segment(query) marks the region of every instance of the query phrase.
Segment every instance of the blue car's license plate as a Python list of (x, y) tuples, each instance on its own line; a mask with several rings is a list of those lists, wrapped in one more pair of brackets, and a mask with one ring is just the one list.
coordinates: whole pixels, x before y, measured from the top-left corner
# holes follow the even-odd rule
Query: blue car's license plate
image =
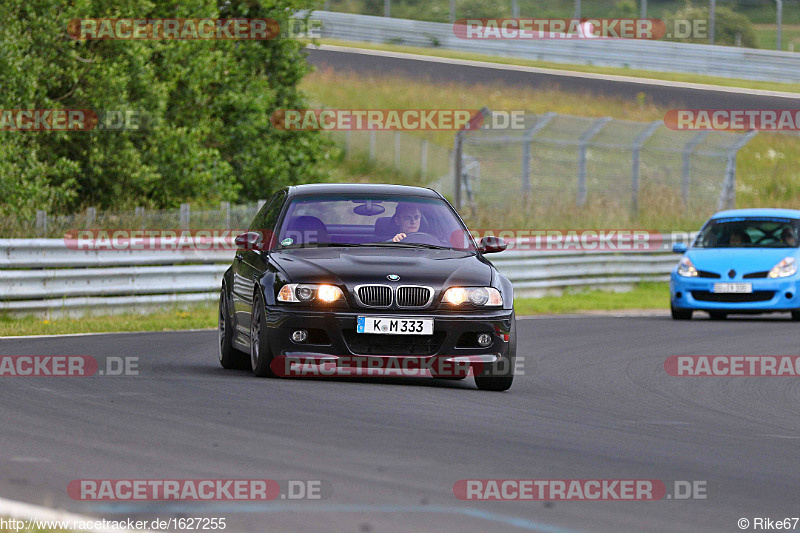
[(715, 283), (713, 287), (713, 293), (751, 293), (753, 292), (751, 283)]
[(425, 319), (394, 317), (389, 317), (359, 316), (357, 323), (357, 333), (392, 334), (429, 335), (433, 334), (434, 319)]

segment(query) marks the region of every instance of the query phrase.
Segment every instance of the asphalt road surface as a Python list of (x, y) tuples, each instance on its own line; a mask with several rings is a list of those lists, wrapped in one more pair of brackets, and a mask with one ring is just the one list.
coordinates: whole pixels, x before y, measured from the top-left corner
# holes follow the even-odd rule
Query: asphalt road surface
[(537, 89), (558, 89), (564, 91), (628, 99), (636, 101), (641, 92), (656, 105), (696, 109), (797, 109), (800, 97), (784, 97), (764, 91), (754, 91), (732, 88), (702, 89), (659, 80), (621, 80), (614, 77), (579, 73), (571, 74), (557, 71), (547, 72), (542, 69), (528, 69), (505, 65), (476, 65), (449, 59), (443, 60), (432, 57), (418, 56), (414, 58), (405, 54), (388, 54), (376, 51), (350, 49), (330, 46), (319, 49), (313, 48), (308, 49), (308, 61), (319, 68), (328, 68), (360, 74), (401, 76), (440, 82), (459, 82), (471, 84), (493, 84), (498, 83), (530, 89), (532, 99)]
[[(507, 393), (478, 392), (472, 381), (436, 381), (428, 378), (287, 380), (256, 379), (244, 371), (224, 371), (216, 362), (215, 331), (144, 333), (0, 340), (0, 355), (91, 355), (103, 364), (107, 357), (138, 357), (138, 377), (0, 377), (0, 497), (116, 519), (185, 516), (226, 517), (229, 531), (362, 532), (427, 531), (737, 531), (738, 518), (799, 516), (800, 379), (788, 377), (671, 377), (662, 366), (669, 355), (798, 355), (800, 325), (779, 316), (716, 322), (703, 319), (680, 323), (665, 317), (557, 317), (519, 320), (518, 332), (524, 373)], [(142, 502), (88, 503), (69, 499), (66, 485), (76, 479), (259, 479), (320, 480), (332, 487), (330, 498), (314, 501), (187, 503)], [(706, 483), (706, 499), (614, 502), (462, 501), (454, 497), (453, 486), (460, 479), (653, 479), (663, 481), (671, 492), (675, 480)]]

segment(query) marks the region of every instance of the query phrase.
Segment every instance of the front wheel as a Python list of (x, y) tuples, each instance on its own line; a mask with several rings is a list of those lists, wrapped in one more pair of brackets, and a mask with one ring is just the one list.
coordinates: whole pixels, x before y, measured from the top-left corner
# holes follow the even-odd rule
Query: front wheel
[(273, 358), (269, 345), (267, 335), (266, 317), (265, 308), (259, 289), (254, 296), (251, 318), (250, 340), (251, 348), (251, 368), (255, 377), (276, 377), (270, 366), (272, 362)]
[(671, 305), (671, 315), (673, 320), (690, 320), (692, 317), (693, 311), (691, 310), (677, 309)]
[(505, 391), (509, 389), (513, 383), (517, 341), (516, 338), (516, 324), (515, 313), (512, 312), (511, 321), (511, 326), (509, 334), (509, 344), (507, 354), (497, 362), (487, 366), (480, 375), (475, 375), (475, 382), (478, 389), (486, 391)]
[(791, 313), (791, 316), (793, 321), (800, 321), (800, 310), (796, 311), (792, 311)]
[(226, 296), (224, 286), (220, 292), (219, 305), (218, 330), (218, 358), (222, 367), (226, 369), (232, 369), (247, 368), (247, 355), (233, 347), (232, 342), (233, 329), (229, 315)]

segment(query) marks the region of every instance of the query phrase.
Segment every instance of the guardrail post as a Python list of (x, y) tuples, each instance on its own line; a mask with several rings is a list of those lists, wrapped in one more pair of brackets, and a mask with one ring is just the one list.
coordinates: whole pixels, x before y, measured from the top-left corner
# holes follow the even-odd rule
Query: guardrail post
[(89, 228), (93, 226), (95, 222), (96, 218), (96, 207), (87, 207), (86, 220), (86, 227)]
[(41, 237), (45, 237), (47, 232), (47, 214), (45, 210), (37, 210), (36, 217), (36, 222), (37, 234)]
[(135, 210), (135, 215), (141, 219), (141, 229), (144, 230), (145, 228), (145, 208), (143, 207), (136, 207)]
[(369, 159), (374, 162), (376, 155), (376, 130), (371, 130), (369, 136), (370, 134), (369, 141)]
[(519, 18), (520, 14), (518, 0), (512, 0), (512, 18)]
[(706, 130), (697, 133), (685, 146), (682, 152), (682, 169), (681, 192), (682, 200), (684, 207), (688, 207), (689, 203), (689, 196), (691, 177), (691, 156), (696, 147), (707, 137), (710, 131)]
[(634, 214), (638, 213), (638, 198), (640, 186), (640, 155), (642, 147), (648, 138), (664, 123), (661, 119), (650, 123), (646, 128), (635, 137), (632, 148), (632, 166), (631, 197), (632, 203), (631, 207)]
[(578, 170), (578, 187), (576, 201), (576, 205), (583, 206), (586, 202), (587, 197), (586, 174), (586, 157), (589, 141), (601, 130), (604, 125), (612, 119), (611, 117), (603, 117), (593, 122), (591, 126), (582, 133), (579, 139)]
[(190, 204), (186, 203), (182, 203), (180, 207), (180, 225), (181, 229), (189, 229), (191, 212), (190, 208)]
[(525, 133), (523, 139), (522, 168), (522, 191), (527, 192), (531, 190), (530, 177), (531, 151), (531, 143), (536, 134), (544, 128), (558, 113), (550, 112), (542, 116), (533, 127), (529, 128)]
[(394, 166), (399, 169), (400, 167), (399, 163), (400, 159), (401, 149), (401, 141), (402, 143), (401, 134), (399, 131), (395, 131), (394, 140)]
[(224, 201), (220, 201), (220, 209), (223, 213), (225, 222), (225, 229), (228, 230), (230, 229), (230, 202)]
[(427, 176), (428, 150), (428, 140), (422, 140), (420, 154), (420, 175), (424, 180)]
[(717, 210), (727, 209), (731, 209), (735, 207), (735, 201), (736, 193), (735, 189), (736, 183), (736, 160), (737, 152), (753, 138), (758, 134), (757, 130), (750, 130), (728, 149), (724, 183), (718, 201)]
[(449, 3), (449, 19), (450, 23), (454, 23), (456, 19), (455, 17), (456, 15), (456, 4), (455, 0), (450, 0)]

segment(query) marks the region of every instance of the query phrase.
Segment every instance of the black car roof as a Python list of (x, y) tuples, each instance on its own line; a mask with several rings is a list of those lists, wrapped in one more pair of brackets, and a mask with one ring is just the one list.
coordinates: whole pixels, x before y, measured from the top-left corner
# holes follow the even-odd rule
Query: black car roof
[(318, 195), (316, 194), (378, 194), (399, 195), (418, 196), (439, 198), (439, 193), (427, 188), (400, 185), (384, 184), (354, 184), (332, 183), (322, 183), (320, 184), (307, 184), (292, 186), (288, 188), (288, 196)]

